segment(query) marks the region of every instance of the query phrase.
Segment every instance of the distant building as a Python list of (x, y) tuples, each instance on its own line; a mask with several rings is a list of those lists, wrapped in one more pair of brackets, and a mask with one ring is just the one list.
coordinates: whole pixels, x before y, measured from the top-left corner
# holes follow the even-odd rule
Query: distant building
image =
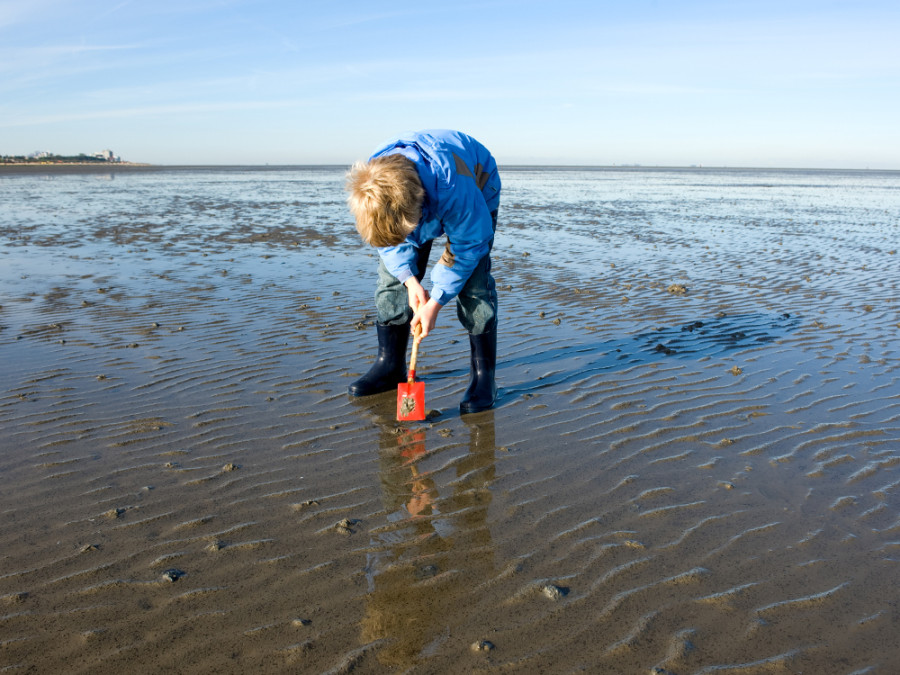
[(29, 163), (50, 164), (79, 164), (104, 162), (109, 163), (121, 163), (122, 159), (109, 149), (88, 155), (81, 153), (77, 155), (62, 156), (48, 151), (36, 151), (26, 156), (22, 155), (14, 156), (0, 155), (0, 163), (7, 164)]
[(106, 161), (111, 162), (120, 162), (121, 158), (115, 155), (112, 150), (104, 150), (94, 154), (93, 157)]

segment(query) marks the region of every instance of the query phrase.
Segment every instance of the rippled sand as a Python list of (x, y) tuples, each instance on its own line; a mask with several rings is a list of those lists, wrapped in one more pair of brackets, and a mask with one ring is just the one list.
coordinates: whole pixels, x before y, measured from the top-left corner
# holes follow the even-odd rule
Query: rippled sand
[[(865, 210), (780, 186), (775, 204), (765, 186), (738, 175), (732, 204), (708, 198), (653, 204), (659, 185), (617, 198), (582, 196), (573, 177), (544, 199), (542, 172), (507, 175), (494, 267), (501, 290), (500, 402), (494, 411), (463, 417), (455, 410), (469, 369), (466, 338), (449, 307), (419, 356), (431, 417), (422, 424), (396, 424), (394, 394), (349, 400), (345, 387), (371, 364), (374, 336), (370, 295), (374, 263), (342, 215), (339, 172), (323, 181), (329, 199), (316, 227), (275, 217), (262, 206), (239, 207), (187, 199), (145, 222), (128, 212), (82, 205), (64, 228), (36, 216), (0, 228), (0, 482), (0, 666), (13, 672), (385, 672), (836, 673), (893, 673), (900, 658), (897, 642), (900, 535), (900, 404), (897, 200)], [(219, 228), (170, 231), (181, 210), (209, 218)]]

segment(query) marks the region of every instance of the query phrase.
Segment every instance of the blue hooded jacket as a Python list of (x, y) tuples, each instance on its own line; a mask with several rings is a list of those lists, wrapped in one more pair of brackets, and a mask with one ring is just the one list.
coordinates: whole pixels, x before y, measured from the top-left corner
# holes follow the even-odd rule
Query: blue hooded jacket
[(458, 294), (479, 262), (489, 251), (494, 232), (491, 212), (498, 209), (501, 185), (496, 162), (488, 150), (473, 138), (463, 133), (449, 130), (429, 130), (402, 135), (384, 144), (371, 158), (395, 154), (400, 154), (414, 162), (425, 192), (421, 220), (413, 232), (400, 245), (376, 248), (389, 272), (403, 283), (419, 271), (415, 269), (416, 249), (445, 233), (448, 240), (448, 249), (433, 268), (431, 297), (442, 306)]

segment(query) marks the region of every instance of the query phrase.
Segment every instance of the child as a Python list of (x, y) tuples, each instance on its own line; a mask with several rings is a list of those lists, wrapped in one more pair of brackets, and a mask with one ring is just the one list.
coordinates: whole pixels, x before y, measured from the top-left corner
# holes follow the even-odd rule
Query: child
[[(407, 134), (385, 144), (365, 163), (355, 163), (347, 177), (348, 202), (363, 240), (377, 247), (380, 259), (375, 297), (377, 320), (378, 354), (370, 371), (349, 386), (350, 395), (363, 396), (391, 390), (406, 379), (406, 350), (411, 329), (421, 324), (422, 339), (431, 333), (441, 308), (455, 298), (458, 318), (469, 334), (471, 379), (460, 405), (460, 413), (472, 413), (493, 407), (497, 394), (495, 379), (497, 327), (497, 295), (491, 271), (490, 253), (496, 227), (501, 185), (495, 160), (484, 146), (464, 133), (447, 130), (430, 130)], [(434, 238), (447, 235), (446, 248), (431, 273), (432, 288), (430, 294), (421, 284)]]

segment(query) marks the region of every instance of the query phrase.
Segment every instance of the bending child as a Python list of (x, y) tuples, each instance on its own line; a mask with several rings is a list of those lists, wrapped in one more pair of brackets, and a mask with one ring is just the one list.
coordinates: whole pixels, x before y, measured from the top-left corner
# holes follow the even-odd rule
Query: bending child
[[(458, 319), (469, 334), (471, 378), (459, 409), (464, 414), (492, 408), (498, 395), (495, 380), (497, 327), (497, 294), (491, 271), (490, 254), (496, 228), (501, 186), (495, 159), (483, 145), (464, 133), (447, 130), (429, 130), (404, 135), (385, 144), (365, 163), (354, 164), (347, 177), (348, 202), (362, 239), (377, 248), (380, 258), (375, 298), (377, 321), (378, 354), (369, 372), (349, 386), (350, 395), (363, 396), (391, 390), (406, 379), (406, 350), (411, 329), (421, 324), (421, 338), (427, 337), (434, 328), (440, 309), (455, 298)], [(433, 241), (443, 234), (447, 239), (444, 251), (431, 273), (431, 293), (421, 286)]]

